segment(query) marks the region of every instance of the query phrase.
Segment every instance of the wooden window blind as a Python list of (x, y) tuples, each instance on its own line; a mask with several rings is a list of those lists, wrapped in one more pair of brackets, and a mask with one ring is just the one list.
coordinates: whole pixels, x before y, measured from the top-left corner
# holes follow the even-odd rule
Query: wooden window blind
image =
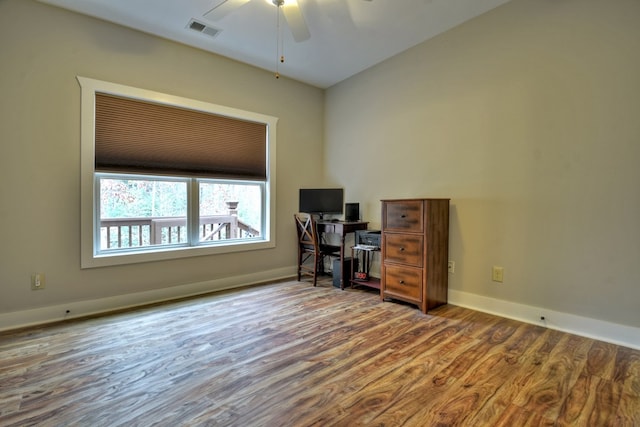
[(100, 93), (96, 93), (95, 118), (95, 169), (103, 172), (168, 174), (237, 179), (267, 180), (267, 125), (200, 111)]

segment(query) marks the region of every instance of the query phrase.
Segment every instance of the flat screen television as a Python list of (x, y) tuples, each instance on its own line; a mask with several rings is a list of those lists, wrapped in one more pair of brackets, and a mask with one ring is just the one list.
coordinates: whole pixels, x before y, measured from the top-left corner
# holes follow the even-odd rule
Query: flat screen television
[(333, 215), (338, 215), (343, 213), (344, 196), (342, 188), (323, 188), (319, 189), (299, 189), (299, 211), (317, 215), (322, 219), (326, 214)]

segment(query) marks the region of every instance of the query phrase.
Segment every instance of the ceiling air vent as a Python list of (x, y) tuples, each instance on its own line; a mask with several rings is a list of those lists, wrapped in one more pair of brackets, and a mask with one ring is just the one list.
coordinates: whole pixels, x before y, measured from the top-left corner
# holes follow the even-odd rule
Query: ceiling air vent
[(187, 28), (207, 35), (211, 37), (215, 37), (219, 34), (221, 30), (215, 28), (204, 24), (195, 20), (196, 19), (191, 19), (188, 23)]

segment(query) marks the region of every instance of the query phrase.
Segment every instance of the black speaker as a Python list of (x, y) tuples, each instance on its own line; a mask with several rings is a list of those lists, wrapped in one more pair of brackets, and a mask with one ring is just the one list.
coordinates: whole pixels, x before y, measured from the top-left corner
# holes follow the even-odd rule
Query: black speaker
[[(350, 278), (351, 270), (352, 258), (345, 258), (341, 269), (340, 264), (340, 260), (341, 259), (337, 258), (333, 260), (332, 268), (333, 266), (333, 287), (340, 287), (340, 280), (341, 276), (345, 287), (348, 287), (350, 283)], [(354, 264), (354, 271), (357, 271), (358, 265), (358, 259), (353, 260)]]
[(346, 203), (345, 206), (345, 221), (352, 222), (359, 221), (360, 217), (359, 208), (359, 203)]

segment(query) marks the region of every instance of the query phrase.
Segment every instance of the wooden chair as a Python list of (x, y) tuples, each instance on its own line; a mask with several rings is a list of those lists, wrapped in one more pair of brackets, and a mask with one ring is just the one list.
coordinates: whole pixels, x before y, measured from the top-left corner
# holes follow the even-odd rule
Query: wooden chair
[(324, 259), (327, 256), (331, 256), (340, 257), (340, 246), (321, 244), (318, 234), (316, 223), (311, 215), (306, 213), (296, 213), (294, 216), (296, 224), (298, 243), (298, 259), (297, 278), (299, 282), (302, 275), (310, 275), (313, 279), (313, 285), (317, 286), (317, 275), (323, 271)]

